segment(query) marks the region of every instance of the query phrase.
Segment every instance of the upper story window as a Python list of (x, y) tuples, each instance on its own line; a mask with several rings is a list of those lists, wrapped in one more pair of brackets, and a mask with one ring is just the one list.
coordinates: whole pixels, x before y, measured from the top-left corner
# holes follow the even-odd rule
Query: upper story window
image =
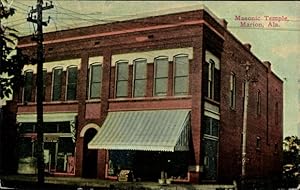
[(76, 100), (77, 84), (77, 76), (78, 72), (77, 70), (77, 66), (69, 66), (67, 69), (67, 88), (66, 93), (67, 91), (66, 98), (68, 100)]
[(260, 116), (261, 112), (261, 91), (259, 90), (257, 91), (256, 104), (256, 115), (259, 116)]
[(174, 57), (174, 95), (186, 95), (188, 94), (189, 86), (189, 62), (188, 55), (184, 54), (182, 54)]
[(133, 91), (133, 96), (136, 97), (143, 97), (146, 95), (147, 77), (147, 60), (145, 59), (136, 59), (138, 60), (134, 60), (134, 66)]
[(168, 57), (156, 57), (154, 61), (154, 71), (155, 69), (154, 76), (154, 96), (163, 96), (167, 95), (168, 83)]
[(126, 61), (118, 61), (116, 64), (116, 96), (117, 98), (124, 97), (128, 97), (128, 62)]
[(230, 78), (230, 107), (234, 109), (236, 106), (236, 75), (233, 73), (231, 73)]
[(32, 94), (33, 82), (33, 71), (29, 70), (27, 71), (25, 71), (24, 77), (25, 75), (25, 80), (23, 94), (23, 101), (26, 102), (30, 102), (32, 98)]
[(101, 96), (102, 77), (102, 65), (98, 63), (94, 63), (90, 65), (90, 75), (89, 92), (89, 98), (92, 99), (99, 99)]
[(53, 69), (53, 71), (52, 76), (53, 74), (52, 81), (52, 100), (55, 101), (60, 100), (61, 96), (62, 88), (62, 78), (63, 68), (61, 67), (57, 67)]
[(219, 59), (212, 54), (210, 52), (206, 51), (206, 56), (205, 60), (206, 60), (203, 66), (203, 92), (204, 96), (208, 98), (219, 102), (220, 100), (220, 66)]

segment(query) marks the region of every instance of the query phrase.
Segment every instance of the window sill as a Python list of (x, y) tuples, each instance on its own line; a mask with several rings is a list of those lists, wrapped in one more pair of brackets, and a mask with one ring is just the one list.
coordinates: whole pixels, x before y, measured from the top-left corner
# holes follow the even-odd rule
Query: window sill
[(220, 105), (220, 102), (219, 102), (207, 97), (204, 97), (204, 100), (216, 105)]
[(101, 102), (101, 99), (88, 99), (87, 98), (86, 103), (97, 103)]
[(189, 95), (185, 95), (187, 96), (171, 96), (155, 97), (143, 97), (127, 98), (118, 98), (110, 99), (107, 101), (112, 102), (119, 102), (128, 101), (132, 102), (139, 101), (147, 101), (164, 100), (172, 100), (185, 99), (189, 99), (193, 96)]

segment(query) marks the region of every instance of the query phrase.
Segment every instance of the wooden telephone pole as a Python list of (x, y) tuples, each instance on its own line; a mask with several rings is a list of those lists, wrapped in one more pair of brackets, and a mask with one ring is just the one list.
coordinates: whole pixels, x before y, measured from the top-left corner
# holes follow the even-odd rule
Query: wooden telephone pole
[[(51, 1), (49, 6), (46, 2), (46, 6), (43, 7), (43, 0), (37, 0), (37, 3), (36, 8), (31, 10), (28, 16), (27, 21), (37, 24), (37, 32), (35, 38), (35, 39), (37, 43), (37, 78), (36, 82), (37, 90), (37, 127), (36, 125), (37, 133), (37, 156), (38, 178), (38, 183), (41, 187), (44, 183), (44, 170), (45, 168), (44, 163), (44, 159), (43, 136), (43, 68), (44, 58), (43, 35), (43, 26), (47, 26), (47, 22), (43, 22), (43, 10), (45, 10), (53, 8), (52, 2)], [(36, 14), (36, 16), (32, 15)]]

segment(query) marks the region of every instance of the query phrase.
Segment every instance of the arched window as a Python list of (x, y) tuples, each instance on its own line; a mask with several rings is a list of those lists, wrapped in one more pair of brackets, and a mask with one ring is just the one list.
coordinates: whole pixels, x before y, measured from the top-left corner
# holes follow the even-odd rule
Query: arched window
[(256, 112), (257, 116), (260, 116), (261, 112), (261, 91), (259, 90), (257, 91), (256, 104)]
[(145, 59), (137, 59), (133, 61), (134, 66), (134, 70), (133, 85), (133, 96), (136, 97), (143, 97), (146, 95), (147, 77), (147, 60)]
[(33, 72), (32, 70), (28, 70), (24, 72), (25, 80), (23, 94), (23, 102), (31, 102), (32, 98), (33, 81)]
[(102, 66), (99, 62), (95, 62), (90, 65), (90, 74), (89, 91), (89, 99), (99, 99), (101, 96), (102, 77)]
[(181, 54), (174, 56), (174, 72), (173, 70), (174, 76), (174, 95), (186, 95), (188, 94), (189, 84), (189, 62), (188, 55), (186, 54)]
[(233, 109), (235, 109), (236, 105), (236, 77), (235, 73), (231, 73), (230, 78), (230, 107)]
[(61, 96), (62, 88), (62, 78), (63, 68), (61, 67), (56, 67), (53, 69), (52, 78), (52, 100), (55, 101), (60, 100)]
[(77, 76), (78, 72), (77, 70), (77, 66), (69, 66), (67, 69), (67, 81), (66, 100), (76, 100), (77, 84)]
[(128, 61), (123, 61), (123, 60), (121, 61), (117, 61), (116, 64), (116, 97), (119, 98), (124, 97), (128, 97)]
[(167, 95), (168, 83), (168, 57), (164, 56), (160, 56), (160, 57), (155, 58), (154, 63), (154, 68), (155, 72), (154, 73), (154, 96), (165, 96)]

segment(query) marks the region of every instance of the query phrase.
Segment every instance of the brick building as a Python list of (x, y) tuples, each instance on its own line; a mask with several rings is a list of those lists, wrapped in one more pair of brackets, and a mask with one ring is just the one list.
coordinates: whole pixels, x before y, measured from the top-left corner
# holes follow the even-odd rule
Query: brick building
[[(240, 178), (241, 172), (242, 138), (244, 90), (244, 82), (246, 78), (245, 63), (250, 64), (249, 76), (256, 81), (249, 85), (249, 102), (247, 112), (246, 174), (247, 178), (270, 177), (281, 173), (283, 82), (271, 71), (271, 63), (260, 61), (251, 51), (251, 45), (241, 43), (226, 27), (226, 21), (218, 19), (207, 8), (192, 10), (68, 30), (46, 33), (44, 37), (45, 43), (44, 84), (44, 148), (46, 171), (55, 175), (71, 175), (104, 179), (116, 179), (120, 169), (132, 169), (136, 177), (144, 181), (157, 181), (163, 171), (176, 181), (197, 183), (206, 182), (231, 182)], [(18, 173), (36, 173), (35, 160), (36, 87), (34, 82), (36, 77), (36, 66), (28, 65), (24, 68), (25, 85), (18, 96), (17, 117), (19, 136), (19, 154)], [(19, 45), (29, 55), (35, 54), (36, 46), (29, 36), (22, 39)]]

